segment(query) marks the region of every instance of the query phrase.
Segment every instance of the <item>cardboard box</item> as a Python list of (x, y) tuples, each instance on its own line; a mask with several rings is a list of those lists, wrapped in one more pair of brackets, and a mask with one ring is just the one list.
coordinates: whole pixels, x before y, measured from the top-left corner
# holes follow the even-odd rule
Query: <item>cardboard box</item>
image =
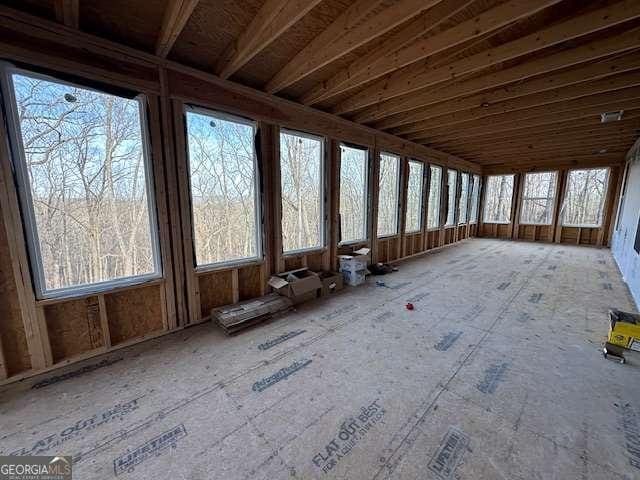
[(279, 294), (288, 297), (295, 304), (299, 304), (317, 298), (322, 288), (322, 283), (318, 275), (306, 268), (303, 268), (278, 274), (273, 276), (269, 279), (268, 284)]
[(322, 272), (318, 274), (320, 279), (322, 283), (322, 296), (326, 296), (335, 293), (343, 288), (343, 278), (342, 274), (335, 272)]
[(359, 271), (366, 270), (369, 262), (369, 258), (370, 248), (362, 248), (355, 251), (350, 255), (339, 255), (338, 257), (340, 265), (340, 271), (342, 272), (346, 271), (355, 272)]
[(344, 282), (348, 285), (353, 286), (357, 286), (365, 282), (367, 270), (353, 271), (347, 270), (342, 271)]

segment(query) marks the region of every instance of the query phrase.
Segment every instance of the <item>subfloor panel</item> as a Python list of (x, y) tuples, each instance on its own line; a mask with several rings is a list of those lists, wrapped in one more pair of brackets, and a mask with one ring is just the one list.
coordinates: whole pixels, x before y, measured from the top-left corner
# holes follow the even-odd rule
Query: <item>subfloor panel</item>
[(608, 249), (474, 239), (399, 264), (399, 271), (312, 303), (237, 336), (227, 337), (214, 324), (205, 324), (0, 389), (0, 455), (73, 455), (74, 478), (83, 479), (445, 479), (640, 479), (640, 353), (624, 365), (602, 358), (601, 345), (608, 329), (608, 309), (634, 310), (633, 304)]

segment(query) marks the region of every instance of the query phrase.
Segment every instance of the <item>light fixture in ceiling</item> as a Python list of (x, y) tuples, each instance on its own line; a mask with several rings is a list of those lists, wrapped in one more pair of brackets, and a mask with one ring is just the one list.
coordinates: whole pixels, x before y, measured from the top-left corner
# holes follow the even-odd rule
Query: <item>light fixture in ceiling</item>
[(606, 112), (601, 114), (601, 123), (606, 123), (610, 122), (619, 121), (622, 119), (623, 113), (625, 111), (621, 110), (620, 111)]

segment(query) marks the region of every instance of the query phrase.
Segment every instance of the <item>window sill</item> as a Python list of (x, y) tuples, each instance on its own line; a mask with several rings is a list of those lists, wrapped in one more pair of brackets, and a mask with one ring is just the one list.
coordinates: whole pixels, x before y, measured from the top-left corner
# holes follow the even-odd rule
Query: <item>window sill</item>
[(482, 223), (487, 224), (492, 224), (503, 225), (507, 225), (511, 224), (511, 222), (507, 222), (489, 221), (485, 221)]
[(227, 262), (200, 266), (195, 268), (195, 274), (200, 275), (215, 272), (233, 270), (244, 267), (261, 265), (265, 261), (261, 258), (252, 257), (254, 258), (251, 258), (231, 261)]
[(281, 253), (283, 258), (291, 258), (304, 256), (309, 254), (318, 253), (323, 253), (327, 251), (327, 247), (311, 247), (309, 248), (301, 249), (297, 250), (293, 250)]
[(595, 229), (602, 228), (602, 224), (596, 225), (582, 224), (584, 225), (577, 225), (563, 224), (560, 226), (570, 228), (586, 228)]

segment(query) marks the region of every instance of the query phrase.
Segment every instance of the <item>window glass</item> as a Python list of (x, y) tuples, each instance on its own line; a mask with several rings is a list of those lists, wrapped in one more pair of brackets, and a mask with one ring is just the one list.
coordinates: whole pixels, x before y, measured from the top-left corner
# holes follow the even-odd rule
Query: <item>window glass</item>
[(367, 194), (368, 172), (368, 150), (341, 145), (340, 150), (341, 155), (340, 168), (340, 209), (341, 231), (341, 242), (350, 242), (367, 239)]
[(447, 204), (447, 214), (445, 226), (450, 226), (454, 225), (455, 221), (455, 207), (456, 193), (457, 171), (448, 169), (447, 172), (448, 197)]
[(398, 234), (398, 205), (399, 183), (399, 173), (400, 157), (387, 153), (381, 153), (379, 161), (379, 187), (377, 235), (379, 237)]
[(498, 175), (487, 177), (485, 189), (485, 202), (483, 220), (486, 223), (510, 223), (510, 218), (513, 193), (514, 175)]
[(573, 170), (569, 172), (563, 211), (563, 225), (568, 226), (595, 227), (599, 227), (602, 223), (603, 210), (607, 188), (609, 170), (606, 168), (588, 169)]
[(316, 248), (320, 248), (324, 245), (323, 238), (323, 184), (324, 180), (323, 169), (323, 139), (302, 133), (287, 131), (281, 131), (280, 138), (280, 159), (281, 181), (282, 215), (282, 238), (283, 252)]
[(439, 228), (440, 224), (440, 204), (441, 192), (442, 172), (442, 168), (437, 166), (430, 166), (430, 182), (427, 217), (427, 225), (428, 229), (432, 229)]
[(152, 175), (147, 161), (146, 140), (143, 123), (143, 100), (112, 95), (58, 81), (51, 78), (20, 71), (9, 75), (9, 88), (13, 90), (12, 110), (15, 114), (17, 165), (18, 175), (36, 288), (39, 296), (55, 295), (67, 290), (92, 289), (97, 284), (130, 281), (134, 278), (160, 275), (157, 241), (153, 203)]
[(527, 173), (524, 178), (524, 185), (522, 199), (520, 222), (524, 224), (552, 225), (557, 176), (557, 172), (542, 172), (540, 173)]
[(467, 221), (468, 206), (469, 194), (469, 174), (465, 173), (461, 173), (461, 192), (459, 201), (458, 216), (458, 224), (465, 224)]
[(479, 195), (480, 185), (480, 179), (479, 175), (473, 175), (473, 183), (471, 204), (470, 221), (472, 223), (476, 223), (478, 218)]
[(409, 169), (408, 178), (407, 203), (406, 214), (406, 219), (405, 232), (418, 232), (422, 227), (421, 223), (422, 213), (423, 183), (423, 174), (424, 166), (422, 162), (414, 161), (409, 161), (408, 164)]
[(259, 254), (256, 184), (257, 173), (254, 143), (256, 128), (252, 122), (198, 109), (186, 111), (187, 136), (193, 229), (193, 240), (197, 267), (241, 259), (256, 258)]

